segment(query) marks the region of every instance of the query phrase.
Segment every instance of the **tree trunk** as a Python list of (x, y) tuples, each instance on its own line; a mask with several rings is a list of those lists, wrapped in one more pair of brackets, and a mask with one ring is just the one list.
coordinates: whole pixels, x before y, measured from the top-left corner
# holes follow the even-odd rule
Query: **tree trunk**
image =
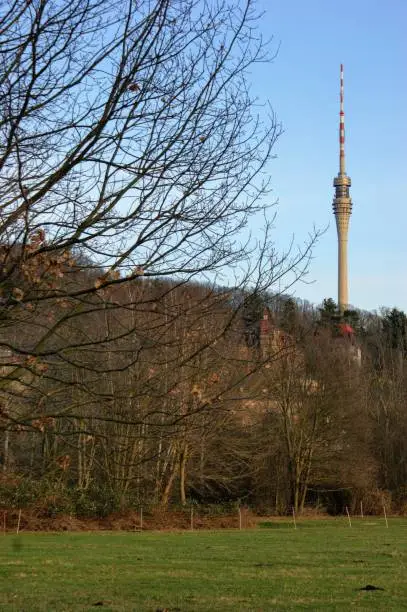
[(176, 461), (174, 461), (170, 475), (162, 495), (160, 505), (163, 507), (167, 506), (174, 482), (178, 467)]
[(188, 446), (186, 443), (180, 455), (179, 471), (180, 485), (180, 500), (182, 505), (186, 505), (186, 468), (188, 456)]
[(9, 460), (9, 431), (6, 429), (4, 433), (5, 435), (4, 439), (3, 464), (3, 472), (7, 472), (8, 468)]

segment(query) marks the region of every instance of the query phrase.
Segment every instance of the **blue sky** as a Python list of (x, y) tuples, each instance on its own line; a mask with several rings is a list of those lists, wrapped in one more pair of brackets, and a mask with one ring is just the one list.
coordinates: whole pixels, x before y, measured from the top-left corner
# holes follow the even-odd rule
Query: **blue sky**
[(253, 91), (262, 99), (268, 98), (285, 130), (275, 148), (277, 158), (270, 165), (274, 198), (279, 200), (275, 232), (276, 243), (281, 248), (288, 244), (293, 234), (300, 244), (314, 224), (320, 228), (330, 225), (316, 248), (307, 281), (296, 286), (294, 295), (319, 304), (324, 297), (337, 297), (337, 249), (335, 220), (332, 213), (333, 179), (338, 170), (339, 65), (343, 61), (345, 72), (345, 100), (347, 172), (352, 180), (351, 196), (354, 204), (349, 233), (349, 302), (360, 308), (371, 310), (384, 306), (395, 306), (407, 310), (407, 72), (407, 0), (344, 0), (340, 3), (329, 0), (259, 0), (259, 7), (266, 12), (261, 21), (261, 31), (267, 37), (274, 36), (275, 47), (280, 44), (279, 54), (271, 65), (259, 66), (252, 74)]

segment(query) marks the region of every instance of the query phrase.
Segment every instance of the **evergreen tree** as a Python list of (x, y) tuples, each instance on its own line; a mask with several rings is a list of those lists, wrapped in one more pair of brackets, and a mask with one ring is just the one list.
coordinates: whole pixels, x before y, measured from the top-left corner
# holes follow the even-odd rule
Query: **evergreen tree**
[(298, 308), (296, 303), (293, 298), (289, 298), (285, 300), (283, 305), (280, 324), (283, 331), (284, 331), (291, 335), (297, 335), (298, 331), (299, 323), (299, 317)]
[(404, 354), (407, 349), (407, 336), (406, 332), (407, 324), (407, 318), (404, 312), (395, 308), (394, 308), (386, 313), (383, 319), (383, 330), (387, 344), (392, 348), (402, 350)]
[(322, 326), (331, 328), (338, 324), (340, 320), (340, 313), (337, 305), (332, 298), (325, 298), (323, 301), (322, 306), (318, 309), (320, 314), (320, 318), (319, 322)]
[(245, 328), (244, 333), (247, 346), (251, 348), (260, 348), (260, 321), (262, 317), (265, 306), (264, 298), (257, 293), (247, 295), (243, 305), (243, 319)]

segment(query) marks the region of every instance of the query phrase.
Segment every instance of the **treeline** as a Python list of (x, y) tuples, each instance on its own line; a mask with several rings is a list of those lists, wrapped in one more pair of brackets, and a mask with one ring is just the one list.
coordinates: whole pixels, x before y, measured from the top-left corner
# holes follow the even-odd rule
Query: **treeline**
[[(67, 511), (91, 516), (138, 505), (166, 507), (171, 504), (244, 502), (261, 510), (281, 514), (311, 506), (334, 512), (363, 504), (365, 512), (379, 512), (383, 502), (401, 512), (407, 502), (406, 479), (406, 450), (407, 416), (405, 409), (406, 316), (395, 308), (380, 315), (350, 311), (340, 317), (332, 300), (326, 300), (319, 310), (282, 296), (217, 289), (203, 284), (139, 279), (107, 288), (100, 287), (102, 275), (92, 272), (96, 289), (87, 314), (57, 300), (51, 307), (20, 305), (21, 317), (6, 327), (2, 345), (1, 442), (2, 483), (0, 499), (3, 507), (44, 503), (51, 513)], [(63, 263), (60, 277), (78, 292), (90, 273), (72, 264)], [(43, 326), (50, 319), (59, 321), (58, 332), (44, 342)], [(34, 356), (31, 348), (41, 337), (41, 350)], [(18, 286), (27, 296), (29, 291), (21, 277)], [(2, 320), (7, 321), (8, 307), (2, 306)]]

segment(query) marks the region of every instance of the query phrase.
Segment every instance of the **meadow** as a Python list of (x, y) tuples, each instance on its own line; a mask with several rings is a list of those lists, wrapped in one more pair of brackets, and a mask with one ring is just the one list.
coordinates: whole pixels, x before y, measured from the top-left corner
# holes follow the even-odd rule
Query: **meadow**
[[(279, 610), (407, 610), (407, 520), (391, 519), (387, 529), (383, 519), (366, 519), (353, 522), (351, 529), (343, 519), (320, 521), (302, 521), (295, 530), (291, 523), (271, 522), (250, 530), (239, 530), (179, 532), (24, 533), (0, 536), (0, 609), (4, 611), (32, 612), (41, 611), (79, 611), (100, 609), (114, 611), (152, 611), (163, 610), (175, 612), (238, 610), (258, 611)], [(368, 585), (379, 587), (384, 590), (360, 590)]]

